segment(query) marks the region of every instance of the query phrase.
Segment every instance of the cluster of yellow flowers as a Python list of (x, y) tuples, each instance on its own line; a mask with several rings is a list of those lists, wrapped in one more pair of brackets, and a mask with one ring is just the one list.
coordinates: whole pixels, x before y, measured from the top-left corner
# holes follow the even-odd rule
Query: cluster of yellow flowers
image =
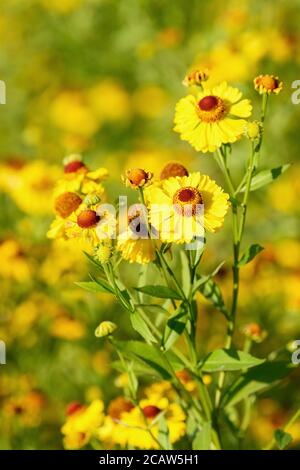
[[(186, 415), (177, 399), (176, 393), (169, 382), (156, 382), (145, 388), (140, 399), (135, 404), (124, 396), (119, 396), (110, 402), (105, 413), (103, 402), (98, 399), (93, 401), (87, 406), (74, 402), (67, 407), (67, 419), (61, 430), (64, 436), (64, 444), (67, 449), (79, 449), (88, 443), (109, 448), (116, 446), (146, 449), (159, 449), (158, 437), (161, 419), (166, 421), (169, 431), (169, 439), (171, 443), (175, 443), (184, 436), (186, 429)], [(186, 371), (179, 371), (178, 376), (188, 391), (193, 391), (195, 386)]]

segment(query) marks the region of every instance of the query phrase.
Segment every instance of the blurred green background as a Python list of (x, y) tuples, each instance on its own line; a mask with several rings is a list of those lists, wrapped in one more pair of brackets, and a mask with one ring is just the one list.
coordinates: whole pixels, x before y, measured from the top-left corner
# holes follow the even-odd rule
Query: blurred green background
[[(61, 174), (61, 158), (70, 153), (82, 153), (89, 167), (106, 166), (110, 174), (108, 192), (112, 199), (125, 192), (120, 176), (127, 167), (139, 166), (158, 174), (165, 162), (175, 159), (183, 162), (191, 170), (207, 172), (222, 185), (222, 180), (210, 155), (198, 155), (172, 131), (175, 104), (187, 91), (181, 84), (186, 72), (196, 66), (209, 67), (212, 85), (224, 79), (239, 87), (254, 103), (254, 117), (259, 118), (259, 97), (253, 89), (253, 78), (262, 72), (278, 75), (284, 82), (284, 92), (271, 100), (261, 165), (269, 169), (288, 162), (294, 163), (286, 174), (270, 187), (253, 196), (245, 238), (262, 244), (266, 250), (243, 273), (241, 291), (240, 326), (250, 321), (258, 321), (268, 333), (266, 340), (255, 348), (262, 357), (300, 337), (300, 270), (299, 203), (300, 192), (299, 129), (300, 106), (291, 103), (292, 82), (299, 78), (300, 50), (299, 39), (300, 1), (216, 0), (209, 1), (185, 0), (2, 0), (0, 10), (0, 79), (6, 83), (6, 105), (0, 105), (0, 283), (1, 287), (0, 338), (7, 344), (7, 364), (0, 367), (0, 448), (63, 448), (60, 431), (66, 405), (72, 400), (87, 401), (99, 396), (105, 401), (118, 394), (118, 374), (111, 369), (112, 351), (94, 337), (94, 329), (102, 319), (111, 319), (118, 324), (120, 338), (135, 337), (125, 316), (109, 295), (92, 296), (75, 286), (74, 282), (86, 278), (89, 269), (83, 256), (73, 246), (47, 240), (46, 233), (52, 217), (52, 189)], [(254, 448), (266, 443), (299, 401), (299, 369), (280, 388), (264, 394), (253, 411), (248, 446)], [(223, 345), (225, 326), (221, 317), (199, 298), (202, 319), (198, 334), (200, 347), (207, 351)], [(230, 224), (227, 219), (225, 230), (209, 242), (204, 261), (207, 269), (219, 261), (230, 258)], [(245, 165), (245, 142), (234, 145), (232, 162), (237, 180)], [(229, 264), (218, 276), (225, 295), (229, 295)], [(300, 426), (292, 431), (298, 446), (300, 442)]]

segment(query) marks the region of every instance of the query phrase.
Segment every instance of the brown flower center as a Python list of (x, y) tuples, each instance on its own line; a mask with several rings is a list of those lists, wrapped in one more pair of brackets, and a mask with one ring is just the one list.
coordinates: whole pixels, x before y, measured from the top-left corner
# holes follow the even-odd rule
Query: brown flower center
[(111, 418), (117, 420), (119, 420), (123, 412), (128, 412), (132, 409), (134, 408), (133, 404), (128, 400), (123, 397), (117, 397), (117, 398), (111, 401), (108, 408), (108, 413)]
[(181, 163), (175, 162), (169, 162), (162, 170), (160, 175), (160, 179), (163, 180), (172, 177), (180, 176), (180, 177), (184, 176), (188, 176), (188, 171)]
[(126, 174), (127, 178), (129, 179), (130, 183), (134, 185), (139, 186), (144, 183), (148, 179), (148, 175), (145, 170), (138, 168), (133, 168), (135, 169), (128, 170), (128, 172)]
[(58, 196), (55, 201), (54, 206), (55, 204), (55, 210), (61, 217), (65, 218), (67, 217), (74, 211), (79, 207), (82, 201), (80, 197), (75, 193), (69, 192), (65, 192)]
[(183, 187), (176, 191), (173, 197), (173, 204), (175, 205), (175, 209), (181, 214), (187, 216), (195, 215), (197, 210), (197, 205), (203, 204), (203, 200), (201, 194), (197, 188), (189, 187)]
[(86, 169), (86, 167), (83, 162), (76, 160), (78, 161), (73, 161), (69, 163), (64, 166), (64, 172), (67, 173), (71, 173), (76, 172), (81, 169)]
[(201, 99), (198, 103), (198, 113), (201, 120), (205, 122), (214, 122), (222, 119), (226, 111), (226, 107), (224, 102), (221, 98), (212, 95), (208, 95)]
[(278, 84), (275, 78), (267, 75), (262, 77), (261, 82), (264, 87), (265, 88), (272, 91), (277, 88)]
[(86, 407), (80, 403), (76, 401), (72, 401), (67, 407), (66, 412), (67, 416), (70, 416), (77, 412), (77, 411), (82, 410)]
[(83, 211), (78, 215), (77, 220), (77, 224), (82, 228), (90, 228), (94, 226), (99, 222), (100, 218), (95, 211), (88, 209)]
[(153, 405), (149, 405), (145, 407), (144, 406), (143, 411), (144, 415), (148, 418), (151, 419), (155, 418), (161, 411), (161, 409)]

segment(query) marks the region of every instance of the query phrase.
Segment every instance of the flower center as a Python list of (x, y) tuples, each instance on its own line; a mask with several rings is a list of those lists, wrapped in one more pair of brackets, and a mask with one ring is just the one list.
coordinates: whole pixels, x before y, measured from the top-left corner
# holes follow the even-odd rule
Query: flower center
[(95, 211), (88, 209), (83, 211), (78, 215), (77, 220), (77, 224), (82, 228), (90, 228), (94, 226), (99, 222), (100, 218)]
[(222, 119), (226, 111), (226, 106), (222, 99), (216, 96), (208, 95), (201, 99), (198, 103), (198, 113), (201, 120), (205, 122), (214, 122)]
[(199, 192), (197, 188), (189, 187), (184, 187), (177, 190), (173, 197), (173, 204), (175, 205), (175, 209), (181, 214), (187, 216), (196, 215), (197, 205), (203, 204), (202, 194)]
[(270, 76), (264, 76), (261, 81), (262, 85), (268, 90), (272, 90), (276, 89), (278, 84), (277, 83), (276, 79)]
[(65, 192), (57, 197), (55, 201), (55, 209), (58, 214), (62, 217), (65, 218), (69, 216), (74, 211), (79, 207), (82, 201), (80, 197), (75, 193), (69, 192)]
[(117, 398), (111, 401), (108, 408), (108, 414), (112, 419), (119, 420), (123, 412), (127, 412), (131, 411), (134, 407), (130, 401), (125, 399), (124, 397), (117, 397)]
[(161, 409), (153, 405), (149, 405), (145, 407), (144, 406), (143, 411), (144, 415), (148, 418), (151, 419), (155, 418), (161, 411)]
[(69, 163), (64, 166), (64, 173), (71, 173), (76, 172), (81, 169), (86, 169), (86, 167), (83, 162), (76, 160), (78, 161), (73, 161)]
[(66, 412), (67, 416), (70, 416), (77, 412), (77, 411), (85, 409), (85, 406), (80, 403), (76, 401), (72, 402), (67, 406)]

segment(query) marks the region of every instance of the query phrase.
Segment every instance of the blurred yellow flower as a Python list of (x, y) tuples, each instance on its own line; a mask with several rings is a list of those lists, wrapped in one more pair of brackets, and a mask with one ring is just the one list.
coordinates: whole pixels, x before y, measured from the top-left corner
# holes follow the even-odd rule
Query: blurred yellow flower
[(87, 93), (87, 98), (90, 106), (94, 113), (96, 114), (100, 121), (116, 121), (129, 119), (131, 115), (131, 108), (129, 96), (125, 88), (119, 83), (113, 79), (106, 79), (90, 88)]
[(51, 324), (49, 333), (53, 336), (61, 339), (72, 340), (77, 340), (81, 338), (85, 335), (85, 325), (78, 320), (70, 316), (66, 315), (62, 315), (54, 319)]
[(80, 406), (70, 413), (66, 421), (61, 430), (64, 437), (64, 445), (66, 449), (78, 449), (86, 445), (95, 433), (97, 427), (101, 425), (104, 417), (103, 412), (104, 406), (102, 400), (96, 399), (88, 407)]
[(29, 261), (26, 256), (26, 255), (21, 246), (16, 240), (12, 239), (7, 239), (0, 242), (0, 276), (6, 278), (15, 280), (21, 282), (28, 282), (30, 279), (33, 271)]
[(146, 85), (139, 89), (133, 94), (132, 99), (133, 107), (137, 114), (141, 115), (143, 117), (153, 119), (157, 118), (163, 114), (167, 107), (169, 101), (166, 93), (163, 89), (158, 87), (154, 85)]

